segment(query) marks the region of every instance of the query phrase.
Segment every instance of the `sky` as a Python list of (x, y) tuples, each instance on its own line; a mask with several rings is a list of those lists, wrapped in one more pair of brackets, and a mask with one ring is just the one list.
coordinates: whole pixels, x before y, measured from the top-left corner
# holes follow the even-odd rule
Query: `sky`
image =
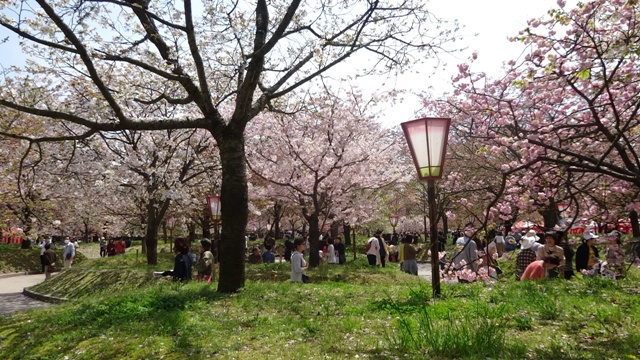
[[(502, 64), (512, 59), (517, 59), (525, 51), (524, 44), (508, 42), (508, 37), (514, 36), (527, 27), (527, 19), (544, 17), (549, 9), (558, 8), (557, 0), (537, 0), (533, 1), (519, 0), (430, 0), (431, 10), (437, 16), (446, 19), (457, 19), (462, 29), (458, 33), (462, 38), (460, 42), (456, 42), (456, 46), (468, 48), (467, 50), (451, 55), (443, 55), (445, 66), (440, 66), (434, 75), (431, 69), (418, 69), (409, 72), (395, 82), (395, 86), (415, 92), (425, 91), (431, 88), (431, 93), (436, 97), (452, 90), (450, 79), (457, 73), (457, 65), (466, 62), (475, 50), (479, 54), (471, 69), (474, 72), (484, 72), (490, 77), (500, 77)], [(404, 101), (390, 109), (385, 109), (381, 121), (386, 126), (393, 126), (415, 118), (415, 112), (421, 109), (420, 99), (415, 96), (405, 96)], [(568, 0), (565, 9), (573, 8), (578, 1)], [(437, 114), (445, 118), (447, 114)], [(389, 86), (394, 82), (389, 80)]]

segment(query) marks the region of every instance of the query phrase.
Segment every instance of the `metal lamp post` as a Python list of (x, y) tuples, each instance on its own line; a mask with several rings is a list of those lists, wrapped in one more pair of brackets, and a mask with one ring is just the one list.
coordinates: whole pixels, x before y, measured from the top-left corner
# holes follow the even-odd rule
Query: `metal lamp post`
[(398, 223), (399, 217), (400, 216), (394, 215), (390, 215), (389, 218), (390, 223), (393, 229), (392, 235), (396, 234), (395, 233), (395, 229)]
[(446, 149), (451, 118), (422, 118), (401, 124), (420, 181), (426, 181), (428, 186), (428, 199), (430, 226), (430, 242), (432, 277), (432, 289), (434, 297), (440, 297), (440, 286), (437, 225), (436, 220), (435, 180), (442, 179)]

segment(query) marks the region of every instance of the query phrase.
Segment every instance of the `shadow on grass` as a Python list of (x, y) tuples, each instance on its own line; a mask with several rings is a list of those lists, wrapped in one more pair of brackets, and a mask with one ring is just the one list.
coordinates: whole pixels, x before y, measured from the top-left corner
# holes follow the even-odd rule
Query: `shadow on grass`
[[(185, 285), (173, 284), (152, 287), (139, 291), (121, 294), (101, 300), (85, 301), (72, 305), (63, 305), (55, 311), (17, 314), (15, 318), (24, 317), (25, 321), (17, 321), (9, 319), (0, 322), (0, 358), (14, 359), (31, 358), (37, 359), (46, 358), (47, 348), (53, 344), (57, 347), (55, 353), (64, 354), (77, 346), (79, 342), (102, 336), (111, 329), (131, 329), (131, 333), (142, 336), (168, 336), (175, 339), (174, 347), (179, 348), (192, 348), (188, 337), (182, 336), (190, 330), (186, 308), (205, 306), (226, 296), (215, 291), (215, 287), (199, 283)], [(32, 316), (40, 324), (49, 324), (48, 328), (41, 328), (30, 325)], [(16, 336), (16, 334), (28, 334), (28, 336)]]

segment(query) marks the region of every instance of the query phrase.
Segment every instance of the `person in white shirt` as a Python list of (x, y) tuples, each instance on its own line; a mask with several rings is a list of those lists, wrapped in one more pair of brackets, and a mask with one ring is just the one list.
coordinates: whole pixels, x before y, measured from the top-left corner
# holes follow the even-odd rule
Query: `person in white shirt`
[(68, 236), (67, 236), (64, 241), (65, 244), (63, 252), (64, 265), (64, 269), (70, 269), (73, 259), (75, 256), (75, 246), (70, 240)]
[(309, 281), (305, 273), (307, 266), (305, 259), (304, 261), (303, 253), (305, 249), (304, 240), (299, 238), (294, 240), (294, 251), (291, 258), (291, 271), (290, 280), (293, 282), (303, 282)]
[(327, 259), (327, 263), (330, 264), (338, 264), (338, 258), (335, 250), (334, 243), (334, 239), (332, 238), (328, 238), (327, 241), (327, 254), (326, 252)]
[(50, 240), (46, 238), (41, 236), (38, 241), (38, 246), (40, 250), (40, 259), (42, 267), (42, 273), (45, 273), (45, 267), (46, 263), (44, 254), (46, 250), (45, 245), (50, 242)]
[(382, 235), (382, 230), (377, 230), (374, 236), (368, 240), (367, 245), (367, 250), (366, 255), (367, 253), (368, 264), (372, 266), (376, 266), (380, 261), (380, 243), (379, 239)]

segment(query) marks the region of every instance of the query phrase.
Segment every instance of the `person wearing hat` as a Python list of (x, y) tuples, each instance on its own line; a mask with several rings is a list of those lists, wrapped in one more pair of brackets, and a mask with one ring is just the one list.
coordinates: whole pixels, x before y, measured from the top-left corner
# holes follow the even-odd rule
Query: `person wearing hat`
[(599, 263), (599, 253), (595, 246), (595, 239), (599, 238), (599, 236), (595, 234), (593, 230), (586, 230), (583, 235), (583, 243), (577, 248), (576, 253), (576, 270), (584, 274), (593, 270), (597, 270), (597, 266), (595, 265)]
[(544, 236), (545, 245), (540, 246), (536, 252), (536, 260), (542, 260), (550, 257), (554, 257), (559, 259), (559, 266), (550, 270), (546, 271), (546, 277), (550, 278), (554, 278), (558, 277), (558, 270), (563, 270), (565, 261), (564, 254), (564, 250), (560, 247), (556, 245), (557, 241), (555, 233), (546, 233)]
[(539, 239), (534, 230), (530, 230), (527, 234), (523, 235), (520, 240), (521, 250), (518, 254), (516, 260), (516, 280), (520, 281), (522, 276), (527, 268), (532, 262), (536, 261), (536, 253), (532, 248), (534, 243)]
[(368, 262), (368, 264), (372, 266), (376, 266), (381, 263), (380, 259), (381, 249), (381, 242), (380, 240), (382, 236), (382, 230), (376, 230), (374, 237), (370, 238), (367, 243), (366, 247), (367, 251), (366, 251)]
[(465, 227), (464, 236), (456, 239), (456, 248), (454, 252), (452, 260), (455, 264), (456, 270), (460, 270), (465, 267), (466, 267), (476, 272), (478, 268), (478, 263), (477, 246), (476, 242), (471, 239), (475, 231), (474, 227), (470, 224)]
[(214, 256), (210, 250), (211, 248), (211, 240), (205, 238), (200, 241), (199, 248), (199, 252), (200, 256), (196, 264), (197, 276), (196, 281), (206, 281), (207, 283), (211, 282), (212, 268), (214, 260)]

